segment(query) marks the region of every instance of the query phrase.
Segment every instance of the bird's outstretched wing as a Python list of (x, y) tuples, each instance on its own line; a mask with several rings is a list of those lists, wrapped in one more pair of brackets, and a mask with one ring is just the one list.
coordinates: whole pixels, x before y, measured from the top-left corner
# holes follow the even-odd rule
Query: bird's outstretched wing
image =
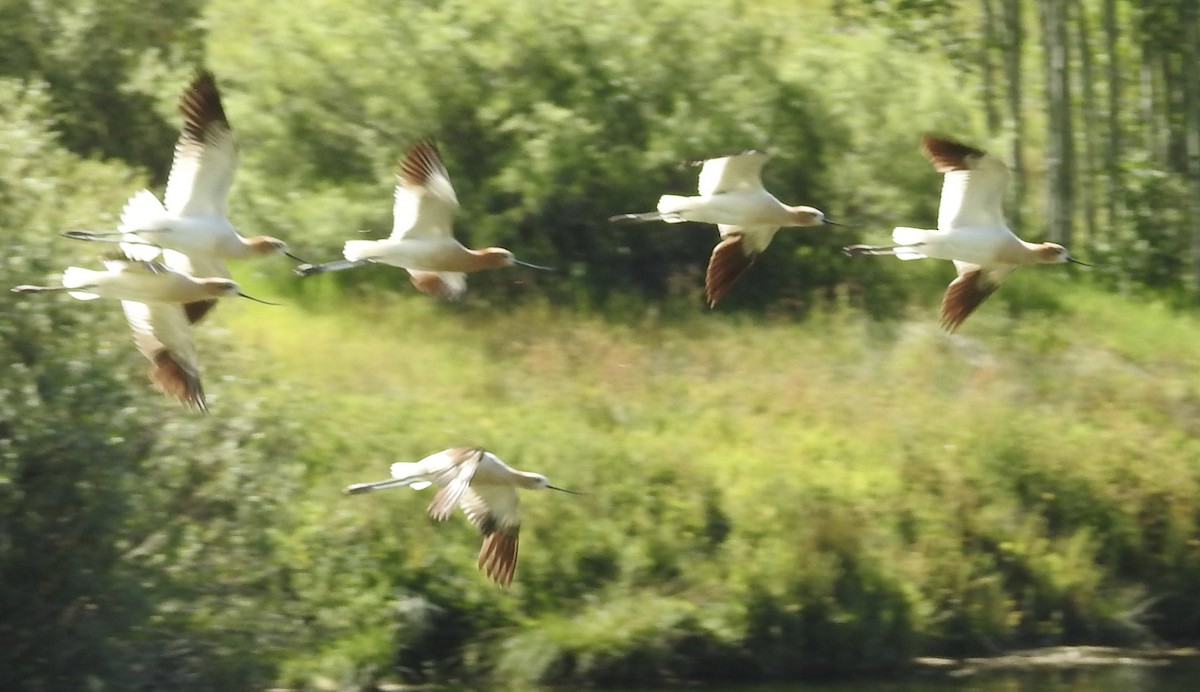
[(395, 218), (391, 238), (451, 238), (453, 218), (459, 208), (459, 203), (437, 148), (432, 140), (421, 140), (414, 144), (398, 164), (393, 213)]
[(727, 225), (718, 225), (722, 240), (714, 247), (705, 276), (706, 297), (712, 308), (756, 261), (769, 244), (779, 227), (743, 227)]
[(922, 151), (938, 171), (944, 174), (937, 227), (941, 230), (962, 227), (999, 230), (1007, 228), (1003, 213), (1003, 200), (1009, 177), (1007, 166), (999, 159), (982, 151), (954, 141), (926, 134), (922, 139)]
[(513, 486), (475, 485), (462, 496), (461, 506), (468, 519), (479, 529), (484, 538), (476, 565), (501, 586), (510, 585), (515, 572), (519, 549), (519, 535), (520, 523), (517, 492)]
[(177, 143), (164, 198), (166, 210), (179, 216), (227, 216), (227, 200), (237, 162), (236, 144), (222, 105), (213, 74), (202, 71), (181, 98), (179, 110), (183, 117), (183, 128)]
[(947, 332), (953, 332), (973, 313), (975, 309), (1000, 287), (1015, 268), (1007, 265), (987, 267), (955, 260), (955, 265), (958, 271), (958, 277), (950, 283), (944, 295), (941, 310), (941, 325)]
[(427, 294), (446, 301), (455, 301), (461, 299), (467, 288), (466, 274), (459, 272), (436, 272), (408, 269), (412, 284), (421, 291)]
[(122, 301), (122, 307), (139, 351), (151, 362), (149, 377), (163, 393), (176, 399), (189, 408), (206, 412), (206, 402), (201, 383), (198, 362), (187, 317), (183, 306), (177, 304)]
[(763, 167), (769, 158), (767, 154), (753, 150), (742, 153), (703, 161), (699, 179), (698, 190), (700, 195), (705, 196), (738, 190), (757, 189), (762, 188), (761, 173)]
[(429, 515), (436, 520), (443, 521), (458, 507), (462, 498), (469, 488), (484, 452), (480, 449), (472, 448), (457, 448), (444, 451), (422, 460), (423, 472), (439, 489), (427, 509)]

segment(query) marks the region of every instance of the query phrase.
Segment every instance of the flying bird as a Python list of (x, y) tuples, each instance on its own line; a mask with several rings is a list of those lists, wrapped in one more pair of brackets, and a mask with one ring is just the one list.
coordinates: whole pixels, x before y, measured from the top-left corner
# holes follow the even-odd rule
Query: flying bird
[(305, 276), (379, 263), (407, 269), (414, 285), (423, 292), (447, 300), (458, 300), (466, 292), (466, 273), (516, 265), (544, 270), (548, 268), (518, 260), (508, 249), (496, 247), (472, 250), (459, 243), (452, 234), (453, 219), (459, 208), (459, 203), (435, 143), (427, 139), (416, 142), (398, 163), (393, 212), (393, 231), (387, 239), (346, 241), (343, 251), (344, 259), (322, 264), (306, 264), (296, 268), (295, 273)]
[(687, 221), (717, 224), (721, 239), (711, 254), (705, 281), (706, 294), (710, 307), (714, 307), (765, 250), (781, 227), (807, 227), (825, 224), (838, 225), (814, 207), (785, 205), (763, 187), (760, 172), (770, 156), (756, 150), (698, 162), (702, 167), (699, 175), (698, 196), (662, 195), (655, 212), (615, 215), (608, 220), (615, 222), (630, 221), (636, 222), (659, 221), (678, 223)]
[(1072, 263), (1091, 266), (1072, 257), (1062, 245), (1050, 242), (1031, 243), (1018, 238), (1009, 228), (1003, 214), (1002, 204), (1009, 177), (1008, 167), (998, 158), (959, 142), (927, 134), (922, 137), (921, 150), (937, 171), (944, 175), (936, 230), (896, 227), (892, 232), (893, 246), (852, 245), (843, 249), (848, 255), (893, 255), (904, 260), (931, 258), (954, 261), (958, 276), (949, 285), (943, 298), (940, 318), (942, 327), (948, 332), (954, 332), (980, 304), (996, 291), (1016, 268), (1023, 265)]
[(85, 301), (100, 298), (120, 300), (136, 346), (151, 363), (149, 378), (165, 394), (175, 398), (187, 407), (201, 411), (208, 410), (201, 383), (199, 365), (189, 326), (205, 312), (200, 307), (221, 298), (238, 296), (265, 303), (242, 292), (237, 283), (227, 278), (196, 278), (160, 263), (115, 256), (104, 259), (105, 271), (70, 266), (64, 271), (60, 286), (20, 285), (10, 290), (20, 293), (68, 292), (72, 297)]
[[(130, 198), (123, 209), (118, 232), (68, 231), (62, 235), (74, 239), (122, 243), (122, 248), (130, 258), (148, 261), (159, 260), (166, 266), (192, 276), (231, 278), (224, 260), (276, 255), (283, 255), (299, 262), (304, 262), (291, 253), (283, 241), (269, 236), (242, 237), (228, 219), (228, 198), (238, 159), (237, 147), (212, 73), (205, 71), (198, 74), (182, 95), (178, 107), (183, 119), (183, 127), (176, 145), (163, 203), (150, 191), (143, 189)], [(191, 309), (202, 315), (215, 305), (215, 301), (205, 301)]]
[(544, 475), (513, 469), (491, 453), (479, 448), (452, 448), (430, 455), (417, 462), (398, 462), (391, 466), (392, 479), (351, 485), (344, 490), (348, 494), (358, 494), (404, 486), (418, 490), (437, 484), (438, 490), (427, 509), (428, 514), (437, 521), (446, 520), (456, 507), (461, 507), (467, 518), (483, 535), (484, 540), (476, 566), (502, 587), (510, 585), (516, 568), (520, 524), (517, 489), (550, 489), (575, 494), (580, 494), (550, 484)]

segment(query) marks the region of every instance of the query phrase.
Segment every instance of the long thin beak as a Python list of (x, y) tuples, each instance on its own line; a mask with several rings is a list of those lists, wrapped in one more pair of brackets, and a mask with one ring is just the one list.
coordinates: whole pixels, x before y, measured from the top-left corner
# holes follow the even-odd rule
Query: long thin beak
[(514, 264), (530, 268), (546, 271), (555, 271), (553, 268), (545, 266), (530, 263), (520, 260), (514, 259)]
[(563, 488), (551, 485), (547, 485), (546, 488), (566, 493), (578, 495), (582, 495), (587, 494), (582, 492), (570, 490)]
[(244, 293), (239, 292), (238, 295), (244, 298), (260, 303), (268, 305), (276, 306), (280, 306), (282, 304), (271, 302), (256, 298)]
[(304, 260), (288, 251), (284, 251), (284, 255), (302, 264), (309, 264)]
[(824, 222), (826, 225), (845, 226), (847, 225), (845, 224), (831, 220), (825, 217)]
[(1078, 264), (1084, 266), (1091, 267), (1094, 265), (1087, 263), (1083, 262), (1072, 257), (1067, 256), (1067, 261), (1071, 263)]

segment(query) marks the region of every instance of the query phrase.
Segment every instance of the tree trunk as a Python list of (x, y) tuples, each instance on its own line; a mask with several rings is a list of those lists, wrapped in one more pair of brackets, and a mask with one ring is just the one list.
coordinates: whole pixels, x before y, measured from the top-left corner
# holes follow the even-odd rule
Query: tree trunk
[(1162, 128), (1160, 127), (1158, 111), (1155, 107), (1156, 97), (1156, 90), (1153, 67), (1154, 57), (1149, 46), (1143, 41), (1141, 52), (1141, 62), (1139, 66), (1139, 114), (1143, 132), (1144, 148), (1150, 152), (1155, 163), (1160, 163), (1165, 160), (1164, 149), (1161, 140)]
[(1189, 220), (1191, 228), (1191, 279), (1190, 286), (1195, 297), (1200, 297), (1200, 74), (1199, 70), (1200, 50), (1197, 45), (1200, 40), (1200, 19), (1195, 2), (1189, 1), (1184, 3), (1181, 13), (1183, 28), (1183, 64), (1189, 67), (1184, 70), (1184, 91), (1187, 173), (1192, 191), (1190, 198)]
[(982, 93), (987, 129), (990, 135), (999, 131), (1001, 123), (1000, 113), (996, 103), (995, 70), (993, 63), (993, 51), (997, 43), (996, 38), (995, 18), (993, 6), (993, 0), (981, 0), (982, 7), (981, 20), (981, 36), (979, 56), (982, 85)]
[(1095, 93), (1093, 77), (1092, 52), (1089, 39), (1090, 29), (1085, 7), (1082, 0), (1075, 0), (1071, 8), (1075, 14), (1075, 19), (1082, 100), (1080, 117), (1076, 119), (1080, 126), (1082, 149), (1079, 165), (1077, 190), (1082, 203), (1084, 215), (1084, 237), (1081, 241), (1080, 249), (1096, 242), (1096, 173), (1095, 157), (1096, 147), (1092, 114), (1096, 113)]
[(1042, 27), (1048, 123), (1048, 131), (1046, 151), (1047, 187), (1046, 219), (1049, 225), (1047, 235), (1056, 242), (1069, 246), (1072, 239), (1072, 225), (1073, 187), (1072, 183), (1073, 159), (1072, 131), (1070, 113), (1070, 83), (1066, 4), (1058, 0), (1043, 0), (1038, 4)]
[(1012, 143), (1010, 162), (1013, 179), (1011, 212), (1011, 224), (1020, 229), (1026, 189), (1025, 168), (1022, 155), (1024, 131), (1021, 56), (1023, 41), (1022, 0), (1002, 0), (1004, 20), (1003, 29), (1003, 56), (1008, 114), (1011, 119)]
[[(1164, 129), (1166, 165), (1171, 171), (1185, 173), (1187, 169), (1185, 114), (1186, 110), (1186, 89), (1184, 84), (1188, 79), (1179, 63), (1179, 56), (1172, 47), (1160, 48), (1158, 52), (1160, 72), (1162, 76), (1163, 98), (1161, 105), (1161, 121)], [(1187, 49), (1180, 46), (1180, 51)]]
[(1104, 0), (1103, 15), (1105, 42), (1107, 57), (1107, 114), (1108, 144), (1105, 154), (1105, 166), (1107, 178), (1105, 201), (1107, 226), (1110, 233), (1117, 227), (1121, 206), (1120, 201), (1123, 195), (1121, 161), (1122, 136), (1119, 116), (1122, 90), (1121, 85), (1120, 63), (1118, 57), (1118, 39), (1119, 35), (1116, 0)]

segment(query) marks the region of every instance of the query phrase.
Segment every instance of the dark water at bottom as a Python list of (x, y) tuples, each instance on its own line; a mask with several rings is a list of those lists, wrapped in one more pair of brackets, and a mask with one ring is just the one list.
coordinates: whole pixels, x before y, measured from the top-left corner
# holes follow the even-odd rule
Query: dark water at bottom
[[(1191, 659), (1164, 665), (1110, 665), (1060, 670), (986, 671), (963, 677), (953, 677), (931, 673), (896, 681), (881, 680), (765, 686), (729, 686), (689, 688), (693, 692), (698, 689), (704, 692), (1200, 692), (1200, 661)], [(668, 692), (661, 689), (641, 692)]]

